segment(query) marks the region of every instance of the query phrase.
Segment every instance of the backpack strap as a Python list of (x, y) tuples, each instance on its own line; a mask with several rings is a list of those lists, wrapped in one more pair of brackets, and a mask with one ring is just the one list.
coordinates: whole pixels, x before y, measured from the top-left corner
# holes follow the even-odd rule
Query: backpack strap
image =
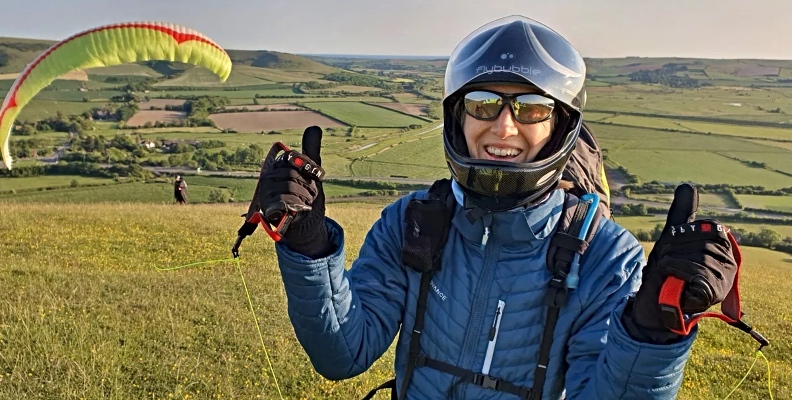
[(449, 178), (435, 181), (428, 193), (428, 199), (424, 200), (412, 199), (405, 210), (405, 226), (402, 256), (404, 264), (416, 271), (421, 273), (421, 279), (414, 324), (410, 340), (407, 364), (404, 379), (400, 390), (399, 400), (404, 399), (415, 368), (418, 362), (421, 336), (431, 280), (435, 272), (441, 269), (441, 256), (450, 230), (451, 222), (455, 208), (455, 202)]
[(548, 308), (546, 320), (542, 336), (537, 366), (534, 375), (534, 382), (531, 400), (540, 400), (546, 378), (552, 344), (554, 337), (554, 333), (561, 307), (565, 305), (570, 292), (577, 287), (576, 277), (571, 274), (572, 269), (577, 274), (575, 266), (579, 266), (579, 259), (583, 255), (598, 229), (603, 210), (598, 205), (598, 196), (595, 194), (585, 195), (582, 200), (566, 192), (563, 210), (556, 232), (551, 240), (550, 246), (547, 257), (547, 266), (553, 275), (548, 285), (544, 300)]
[(451, 181), (447, 179), (435, 181), (428, 192), (428, 198), (424, 200), (418, 199), (411, 200), (405, 210), (404, 222), (405, 226), (402, 251), (402, 260), (405, 265), (418, 272), (422, 273), (439, 270), (442, 253), (448, 235), (455, 206), (455, 201), (451, 187)]
[(363, 398), (360, 400), (370, 400), (381, 390), (391, 389), (391, 400), (398, 400), (395, 394), (396, 380), (392, 379), (384, 383), (373, 389)]

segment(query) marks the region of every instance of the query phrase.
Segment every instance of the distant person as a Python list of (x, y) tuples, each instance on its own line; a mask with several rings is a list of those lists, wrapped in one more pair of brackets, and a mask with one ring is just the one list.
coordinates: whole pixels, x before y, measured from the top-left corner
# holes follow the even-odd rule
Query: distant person
[(187, 185), (184, 179), (178, 174), (174, 183), (174, 196), (176, 201), (180, 204), (188, 204)]
[[(739, 261), (731, 235), (715, 220), (694, 220), (698, 201), (695, 187), (681, 184), (675, 195), (663, 233), (646, 261), (642, 246), (628, 231), (607, 218), (589, 218), (586, 213), (567, 213), (577, 209), (573, 183), (561, 179), (582, 130), (586, 70), (583, 58), (562, 36), (534, 20), (516, 15), (491, 22), (467, 36), (451, 54), (445, 72), (443, 148), (453, 180), (436, 182), (431, 190), (415, 192), (386, 207), (368, 233), (350, 269), (346, 270), (345, 232), (337, 222), (325, 216), (323, 185), (283, 160), (260, 176), (256, 200), (266, 218), (284, 216), (287, 209), (296, 215), (275, 246), (294, 332), (317, 371), (330, 380), (348, 379), (367, 371), (396, 340), (395, 379), (382, 385), (394, 399), (523, 399), (542, 400), (674, 399), (678, 393), (691, 347), (699, 329), (692, 315), (722, 302), (733, 286)], [(319, 145), (305, 142), (309, 135), (306, 129), (302, 153), (321, 166)], [(573, 230), (556, 231), (563, 225), (580, 227), (586, 242)], [(252, 232), (256, 225), (240, 228), (240, 237)], [(588, 235), (580, 222), (590, 222), (592, 237)], [(432, 194), (444, 193), (433, 202), (426, 199)]]

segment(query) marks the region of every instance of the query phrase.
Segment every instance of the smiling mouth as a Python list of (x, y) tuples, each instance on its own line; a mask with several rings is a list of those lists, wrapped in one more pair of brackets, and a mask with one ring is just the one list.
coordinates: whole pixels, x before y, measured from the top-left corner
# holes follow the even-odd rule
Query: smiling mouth
[(521, 154), (522, 150), (521, 149), (490, 146), (484, 146), (484, 149), (487, 155), (494, 159), (500, 159), (502, 160), (511, 159)]

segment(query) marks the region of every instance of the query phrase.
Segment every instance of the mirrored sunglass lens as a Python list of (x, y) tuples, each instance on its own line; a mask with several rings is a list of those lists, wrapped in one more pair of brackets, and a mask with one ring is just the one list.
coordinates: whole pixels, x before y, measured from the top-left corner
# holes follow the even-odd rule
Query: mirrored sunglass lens
[(494, 93), (484, 92), (472, 92), (465, 95), (464, 102), (466, 111), (476, 118), (487, 119), (496, 117), (502, 106), (502, 98)]
[(549, 117), (554, 108), (554, 100), (538, 95), (529, 94), (518, 96), (515, 100), (513, 104), (516, 119), (521, 122), (536, 122), (541, 121)]

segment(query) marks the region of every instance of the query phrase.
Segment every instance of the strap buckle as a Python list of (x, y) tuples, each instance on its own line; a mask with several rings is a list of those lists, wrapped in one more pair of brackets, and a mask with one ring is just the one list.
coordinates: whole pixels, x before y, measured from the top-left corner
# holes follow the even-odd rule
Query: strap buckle
[(475, 374), (472, 381), (473, 384), (489, 389), (500, 390), (500, 386), (501, 380), (496, 378), (493, 378), (487, 375), (479, 374)]
[(555, 275), (548, 284), (548, 288), (545, 293), (545, 297), (544, 301), (547, 306), (560, 308), (565, 305), (569, 294), (569, 290), (566, 286), (565, 281), (566, 277), (561, 275)]
[(415, 359), (415, 361), (414, 365), (417, 367), (422, 367), (426, 366), (427, 362), (427, 357), (422, 355), (417, 355)]

